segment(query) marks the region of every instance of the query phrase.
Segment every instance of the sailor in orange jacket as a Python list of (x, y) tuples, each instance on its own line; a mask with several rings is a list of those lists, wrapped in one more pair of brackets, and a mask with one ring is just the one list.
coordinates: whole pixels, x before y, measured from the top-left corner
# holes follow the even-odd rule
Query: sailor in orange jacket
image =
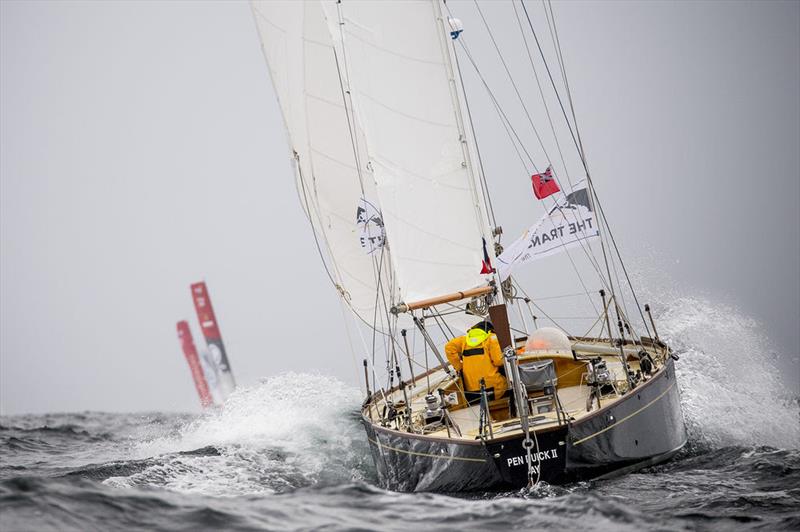
[(503, 366), (503, 357), (497, 337), (494, 333), (492, 324), (488, 321), (483, 321), (472, 327), (465, 336), (458, 337), (451, 340), (445, 345), (445, 353), (452, 366), (462, 374), (467, 399), (474, 402), (476, 395), (468, 392), (480, 392), (480, 378), (484, 379), (489, 400), (501, 398), (507, 390), (507, 382), (500, 370)]

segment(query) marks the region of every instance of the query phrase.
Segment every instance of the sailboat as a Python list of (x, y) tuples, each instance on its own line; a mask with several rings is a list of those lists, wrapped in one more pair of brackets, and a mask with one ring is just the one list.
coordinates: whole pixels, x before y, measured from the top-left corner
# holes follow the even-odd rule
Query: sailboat
[[(476, 64), (464, 42), (463, 25), (442, 0), (371, 2), (355, 0), (253, 1), (251, 5), (287, 133), (300, 201), (307, 216), (322, 263), (349, 317), (346, 332), (361, 340), (366, 397), (360, 413), (381, 485), (393, 490), (453, 492), (526, 488), (541, 482), (559, 484), (620, 474), (669, 459), (687, 442), (675, 372), (675, 355), (659, 336), (648, 306), (641, 308), (604, 215), (583, 152), (575, 119), (561, 106), (581, 163), (579, 181), (568, 184), (566, 164), (529, 174), (537, 201), (548, 202), (543, 217), (504, 249), (475, 132), (459, 61)], [(544, 311), (545, 300), (527, 294), (514, 277), (524, 264), (571, 251), (571, 259), (583, 257), (596, 273), (601, 289), (587, 294), (596, 308), (590, 333), (569, 331)], [(470, 332), (476, 322), (491, 322), (491, 339), (503, 352), (498, 369), (507, 382), (507, 390), (466, 389), (466, 380), (454, 361), (443, 354), (447, 342)], [(531, 21), (527, 4), (514, 0), (515, 10)], [(569, 93), (551, 84), (563, 105)], [(492, 95), (493, 104), (502, 113), (502, 104)], [(556, 23), (550, 8), (547, 23)]]
[(230, 394), (235, 390), (236, 386), (227, 354), (225, 350), (220, 331), (205, 281), (200, 281), (191, 285), (190, 289), (199, 324), (208, 348), (199, 352), (194, 342), (189, 324), (186, 320), (182, 320), (177, 323), (177, 331), (182, 350), (187, 361), (202, 407), (206, 408), (222, 405)]

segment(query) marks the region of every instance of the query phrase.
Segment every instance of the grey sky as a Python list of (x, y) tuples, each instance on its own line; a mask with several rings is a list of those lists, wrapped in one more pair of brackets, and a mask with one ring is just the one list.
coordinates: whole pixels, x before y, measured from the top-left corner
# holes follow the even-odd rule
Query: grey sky
[[(320, 264), (294, 189), (283, 127), (247, 3), (9, 2), (0, 5), (0, 412), (83, 410), (196, 410), (197, 400), (175, 335), (175, 321), (195, 318), (187, 285), (204, 277), (208, 282), (237, 380), (244, 385), (282, 370), (318, 370), (357, 384), (358, 374), (342, 324), (342, 312)], [(796, 336), (800, 316), (800, 4), (796, 2), (617, 2), (558, 2), (554, 6), (582, 134), (596, 184), (629, 265), (657, 266), (655, 275), (739, 307), (761, 322), (786, 359), (798, 358)], [(502, 224), (512, 236), (532, 222), (529, 186), (486, 99), (465, 67), (479, 140)], [(527, 75), (512, 9), (507, 2), (481, 2), (515, 75)], [(471, 3), (451, 2), (451, 10), (465, 21), (465, 36), (492, 80), (502, 81), (502, 73)], [(536, 265), (524, 275), (536, 292)], [(513, 110), (514, 95), (505, 87), (502, 100)], [(530, 95), (535, 87), (530, 79), (520, 82)]]

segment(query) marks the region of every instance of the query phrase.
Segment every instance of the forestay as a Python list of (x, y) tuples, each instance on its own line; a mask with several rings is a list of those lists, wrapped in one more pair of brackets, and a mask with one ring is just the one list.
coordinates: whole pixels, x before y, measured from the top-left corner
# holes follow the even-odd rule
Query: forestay
[[(376, 195), (371, 179), (360, 179), (351, 129), (358, 138), (358, 129), (352, 130), (348, 118), (333, 44), (320, 2), (268, 1), (252, 1), (253, 9), (264, 52), (288, 132), (293, 157), (297, 164), (298, 191), (321, 245), (328, 253), (331, 272), (345, 300), (365, 320), (372, 321), (375, 309), (378, 272), (381, 262), (388, 262), (383, 252), (368, 253), (361, 245), (361, 231), (355, 220), (363, 197), (369, 200)], [(391, 277), (387, 271), (381, 277), (386, 281)]]
[(492, 239), (473, 173), (456, 84), (449, 33), (438, 0), (391, 2), (345, 1), (338, 4), (329, 1), (324, 4), (330, 30), (347, 63), (347, 82), (352, 94), (355, 116), (363, 129), (370, 169), (375, 181), (398, 288), (392, 297), (406, 302), (420, 300), (485, 284), (489, 278), (481, 274), (482, 238)]

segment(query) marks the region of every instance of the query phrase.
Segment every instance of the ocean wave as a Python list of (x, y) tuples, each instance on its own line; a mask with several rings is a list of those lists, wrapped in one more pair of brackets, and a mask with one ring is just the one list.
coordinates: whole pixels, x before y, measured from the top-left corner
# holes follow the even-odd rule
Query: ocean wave
[(672, 461), (612, 480), (553, 486), (543, 484), (513, 493), (413, 494), (387, 492), (375, 486), (375, 474), (359, 415), (362, 393), (328, 376), (287, 372), (234, 392), (222, 408), (199, 415), (82, 413), (3, 417), (0, 429), (0, 530), (128, 529), (137, 530), (254, 529), (258, 528), (296, 530), (312, 528), (406, 530), (419, 526), (431, 530), (578, 528), (588, 530), (619, 530), (709, 528), (799, 529), (800, 525), (800, 402), (785, 391), (775, 362), (778, 358), (758, 323), (738, 310), (695, 296), (659, 300), (657, 317), (659, 331), (681, 357), (676, 366), (690, 442), (687, 450)]
[[(154, 485), (177, 491), (223, 496), (282, 492), (312, 485), (327, 485), (372, 478), (373, 472), (368, 448), (356, 418), (351, 414), (358, 408), (361, 398), (359, 392), (330, 377), (308, 374), (286, 373), (265, 380), (255, 386), (240, 389), (231, 395), (220, 410), (207, 413), (190, 422), (176, 433), (139, 442), (132, 451), (143, 457), (159, 456), (159, 462), (131, 475), (107, 478), (106, 484), (117, 487)], [(199, 454), (194, 450), (211, 447), (217, 451), (215, 455)]]

